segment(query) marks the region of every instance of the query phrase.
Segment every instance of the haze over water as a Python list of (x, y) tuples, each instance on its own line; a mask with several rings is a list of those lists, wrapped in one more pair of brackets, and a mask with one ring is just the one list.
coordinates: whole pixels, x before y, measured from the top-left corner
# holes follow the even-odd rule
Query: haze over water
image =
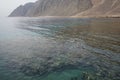
[(0, 79), (3, 80), (119, 80), (120, 78), (120, 23), (120, 19), (118, 18), (87, 18), (83, 19), (77, 18), (49, 18), (45, 17), (47, 18), (4, 18), (0, 20)]

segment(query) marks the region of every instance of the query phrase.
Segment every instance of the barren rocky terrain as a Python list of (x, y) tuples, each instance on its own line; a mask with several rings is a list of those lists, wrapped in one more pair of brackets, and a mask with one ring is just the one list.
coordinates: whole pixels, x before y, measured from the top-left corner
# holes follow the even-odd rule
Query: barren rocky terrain
[(69, 16), (86, 17), (119, 17), (120, 15), (120, 0), (39, 0), (34, 3), (28, 3), (24, 5), (21, 5), (12, 12), (9, 16), (12, 17), (30, 17), (47, 16)]

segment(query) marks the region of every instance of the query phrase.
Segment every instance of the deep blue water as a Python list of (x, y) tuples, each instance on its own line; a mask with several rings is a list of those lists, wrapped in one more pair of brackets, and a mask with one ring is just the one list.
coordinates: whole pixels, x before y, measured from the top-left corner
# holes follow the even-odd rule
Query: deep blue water
[(120, 80), (120, 19), (118, 18), (87, 18), (83, 19), (77, 18), (1, 18), (0, 23), (0, 80)]

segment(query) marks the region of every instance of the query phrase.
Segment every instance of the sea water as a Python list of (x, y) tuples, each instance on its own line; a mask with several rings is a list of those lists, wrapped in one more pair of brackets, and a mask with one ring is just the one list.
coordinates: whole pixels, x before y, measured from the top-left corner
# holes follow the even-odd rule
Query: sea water
[(119, 80), (120, 78), (120, 18), (55, 18), (42, 17), (38, 18), (1, 18), (0, 23), (0, 80)]

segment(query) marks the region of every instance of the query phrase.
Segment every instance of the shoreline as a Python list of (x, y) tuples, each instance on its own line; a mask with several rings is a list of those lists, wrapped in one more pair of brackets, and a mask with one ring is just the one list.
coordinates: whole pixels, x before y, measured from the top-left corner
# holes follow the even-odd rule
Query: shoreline
[(111, 16), (107, 15), (109, 16), (6, 16), (9, 18), (120, 18), (120, 16), (118, 15), (109, 15)]

